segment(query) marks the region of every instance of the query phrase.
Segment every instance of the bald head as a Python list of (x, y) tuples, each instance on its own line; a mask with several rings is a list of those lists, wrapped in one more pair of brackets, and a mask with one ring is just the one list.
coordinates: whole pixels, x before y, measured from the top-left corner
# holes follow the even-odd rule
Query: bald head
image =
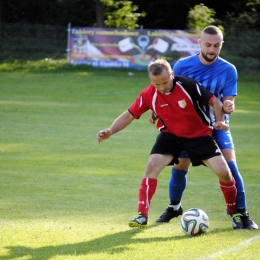
[(221, 39), (222, 41), (223, 39), (223, 34), (221, 30), (217, 27), (212, 25), (205, 27), (202, 32), (201, 35), (201, 39), (204, 35), (205, 34), (214, 35), (218, 35)]

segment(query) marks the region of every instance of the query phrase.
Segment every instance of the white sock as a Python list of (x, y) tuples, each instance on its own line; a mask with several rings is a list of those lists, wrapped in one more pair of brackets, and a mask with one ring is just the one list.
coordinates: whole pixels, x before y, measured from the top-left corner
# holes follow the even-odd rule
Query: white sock
[(169, 203), (168, 207), (170, 208), (174, 208), (172, 209), (176, 211), (180, 208), (181, 204), (181, 201), (179, 204), (175, 205), (170, 205)]

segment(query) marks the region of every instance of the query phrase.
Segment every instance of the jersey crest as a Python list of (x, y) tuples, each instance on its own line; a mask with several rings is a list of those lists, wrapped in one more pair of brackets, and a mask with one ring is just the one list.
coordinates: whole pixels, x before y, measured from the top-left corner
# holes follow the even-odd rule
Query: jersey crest
[(185, 99), (181, 100), (179, 100), (178, 103), (179, 107), (184, 108), (185, 108), (187, 104)]

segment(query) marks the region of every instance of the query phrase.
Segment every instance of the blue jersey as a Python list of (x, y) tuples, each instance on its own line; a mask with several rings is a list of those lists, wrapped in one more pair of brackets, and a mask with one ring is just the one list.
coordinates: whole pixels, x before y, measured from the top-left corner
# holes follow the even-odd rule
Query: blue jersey
[[(223, 98), (227, 96), (237, 96), (237, 71), (234, 65), (219, 57), (217, 59), (213, 64), (209, 65), (204, 65), (199, 59), (197, 54), (187, 57), (183, 58), (179, 60), (174, 64), (173, 69), (175, 75), (181, 75), (193, 78), (194, 79), (199, 82), (207, 89), (223, 102)], [(213, 135), (221, 149), (228, 148), (234, 148), (234, 147), (230, 131), (214, 130)], [(213, 123), (215, 122), (215, 118), (211, 109), (211, 107), (205, 107), (205, 111), (209, 113)], [(229, 122), (229, 115), (225, 114), (225, 120), (228, 125)]]
[[(197, 54), (178, 60), (174, 65), (173, 70), (175, 75), (181, 75), (193, 78), (194, 79), (199, 82), (207, 89), (223, 102), (223, 97), (230, 96), (237, 96), (237, 71), (234, 65), (219, 57), (217, 59), (213, 64), (209, 65), (204, 65), (199, 59)], [(226, 122), (228, 123), (229, 115), (225, 115)], [(215, 120), (212, 118), (213, 122)]]

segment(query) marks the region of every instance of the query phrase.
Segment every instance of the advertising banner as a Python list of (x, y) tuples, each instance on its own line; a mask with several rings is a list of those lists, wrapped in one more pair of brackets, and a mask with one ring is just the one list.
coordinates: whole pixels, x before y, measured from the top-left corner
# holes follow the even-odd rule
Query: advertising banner
[(70, 28), (68, 36), (68, 62), (71, 64), (86, 64), (94, 67), (107, 68), (123, 68), (146, 69), (148, 64), (158, 58), (163, 58), (173, 65), (179, 58), (188, 56), (194, 54), (199, 53), (200, 49), (198, 43), (199, 36), (192, 31), (174, 30), (146, 30), (142, 29), (138, 30), (116, 29), (106, 28), (93, 28), (83, 27), (81, 28)]

